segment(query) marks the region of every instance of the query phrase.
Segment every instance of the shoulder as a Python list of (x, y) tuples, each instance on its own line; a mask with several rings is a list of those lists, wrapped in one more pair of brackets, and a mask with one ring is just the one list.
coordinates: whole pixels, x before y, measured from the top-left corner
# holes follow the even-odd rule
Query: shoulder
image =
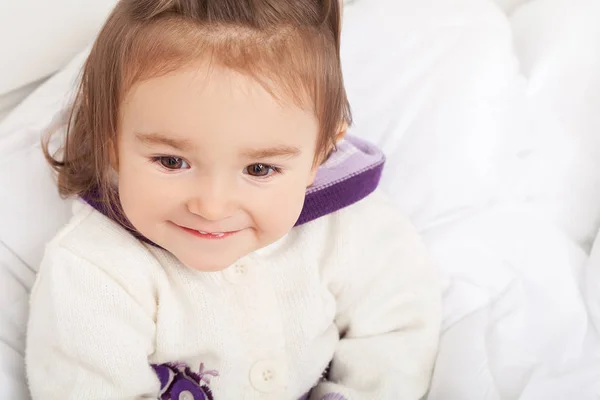
[(67, 225), (61, 229), (49, 243), (46, 251), (56, 248), (64, 248), (82, 257), (91, 260), (101, 260), (120, 259), (131, 256), (137, 256), (141, 253), (148, 253), (146, 247), (123, 228), (106, 217), (85, 203), (78, 201), (73, 207), (73, 216)]
[(416, 230), (409, 217), (401, 212), (399, 208), (379, 189), (363, 199), (328, 216), (331, 223), (336, 224), (337, 228), (343, 232), (345, 236), (359, 236), (363, 241), (368, 241), (369, 237), (366, 235), (375, 235), (377, 238), (385, 235), (401, 236), (405, 235), (412, 236), (416, 234)]
[(310, 248), (317, 252), (330, 255), (326, 264), (337, 265), (345, 265), (365, 262), (376, 257), (401, 257), (411, 256), (419, 259), (427, 257), (427, 253), (422, 238), (408, 217), (380, 190), (376, 190), (368, 196), (349, 206), (298, 227), (294, 238), (298, 241), (306, 242), (303, 249)]
[(373, 270), (384, 268), (393, 268), (400, 263), (406, 266), (425, 263), (429, 263), (429, 255), (421, 236), (408, 216), (402, 213), (396, 205), (381, 191), (377, 190), (362, 200), (331, 215), (330, 222), (334, 228), (330, 230), (335, 238), (337, 259), (342, 268), (346, 269), (353, 265), (363, 268), (365, 264), (369, 264)]
[(91, 207), (82, 202), (77, 202), (73, 208), (74, 213), (68, 224), (59, 231), (46, 247), (40, 273), (45, 269), (65, 267), (65, 264), (84, 263), (91, 267), (99, 269), (116, 280), (124, 283), (131, 282), (141, 282), (146, 277), (149, 281), (161, 268), (159, 263), (148, 248), (124, 229)]
[(346, 207), (294, 228), (298, 236), (307, 236), (313, 238), (312, 241), (320, 242), (323, 238), (327, 238), (327, 242), (343, 240), (358, 240), (363, 243), (367, 243), (378, 240), (383, 237), (392, 237), (396, 239), (404, 236), (413, 238), (418, 236), (417, 232), (409, 217), (401, 212), (398, 208), (381, 190), (377, 189), (366, 197)]

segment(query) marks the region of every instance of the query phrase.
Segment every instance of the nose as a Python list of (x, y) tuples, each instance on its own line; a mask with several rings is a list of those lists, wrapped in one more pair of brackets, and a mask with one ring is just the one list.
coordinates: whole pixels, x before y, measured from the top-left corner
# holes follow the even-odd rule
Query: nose
[(208, 221), (216, 221), (223, 220), (232, 216), (235, 212), (237, 208), (234, 199), (233, 189), (222, 178), (214, 177), (203, 177), (195, 189), (193, 194), (189, 199), (187, 204), (188, 210), (192, 213), (197, 215)]

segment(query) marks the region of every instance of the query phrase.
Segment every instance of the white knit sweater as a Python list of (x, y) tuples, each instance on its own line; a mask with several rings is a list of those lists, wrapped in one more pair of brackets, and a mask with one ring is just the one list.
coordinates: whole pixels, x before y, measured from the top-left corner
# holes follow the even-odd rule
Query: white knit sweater
[[(87, 205), (79, 204), (72, 220), (48, 246), (32, 295), (26, 357), (28, 377), (33, 400), (156, 399), (161, 385), (151, 365), (181, 361), (197, 371), (199, 366), (219, 372), (208, 384), (216, 400), (277, 399), (296, 400), (313, 388), (309, 399), (322, 399), (327, 393), (338, 393), (350, 400), (418, 400), (427, 390), (437, 348), (441, 316), (439, 287), (425, 250), (411, 223), (400, 216), (380, 193), (376, 192), (356, 204), (296, 228), (277, 243), (249, 255), (221, 273), (202, 273), (187, 269), (167, 252), (142, 243)], [(327, 382), (320, 380), (331, 361)]]

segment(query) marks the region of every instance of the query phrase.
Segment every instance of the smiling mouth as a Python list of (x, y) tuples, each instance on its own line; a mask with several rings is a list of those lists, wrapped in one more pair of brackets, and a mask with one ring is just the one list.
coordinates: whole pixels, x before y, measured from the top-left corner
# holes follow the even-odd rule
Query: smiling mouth
[(210, 232), (192, 229), (180, 226), (183, 230), (197, 237), (200, 237), (206, 239), (223, 239), (232, 236), (240, 231), (218, 232)]

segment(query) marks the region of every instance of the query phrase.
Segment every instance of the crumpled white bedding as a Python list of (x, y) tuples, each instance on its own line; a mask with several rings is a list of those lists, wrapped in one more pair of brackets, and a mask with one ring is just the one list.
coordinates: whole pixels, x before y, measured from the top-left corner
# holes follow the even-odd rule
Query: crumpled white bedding
[[(590, 0), (357, 0), (346, 8), (343, 48), (344, 69), (356, 123), (352, 133), (378, 143), (389, 156), (382, 186), (419, 227), (440, 269), (444, 284), (444, 331), (429, 400), (561, 399), (595, 400), (600, 397), (600, 243), (588, 254), (600, 224), (600, 27), (600, 1)], [(0, 398), (26, 399), (22, 359), (27, 297), (45, 242), (68, 217), (68, 205), (57, 198), (37, 145), (41, 131), (63, 110), (85, 53), (42, 87), (0, 125), (0, 282)]]

